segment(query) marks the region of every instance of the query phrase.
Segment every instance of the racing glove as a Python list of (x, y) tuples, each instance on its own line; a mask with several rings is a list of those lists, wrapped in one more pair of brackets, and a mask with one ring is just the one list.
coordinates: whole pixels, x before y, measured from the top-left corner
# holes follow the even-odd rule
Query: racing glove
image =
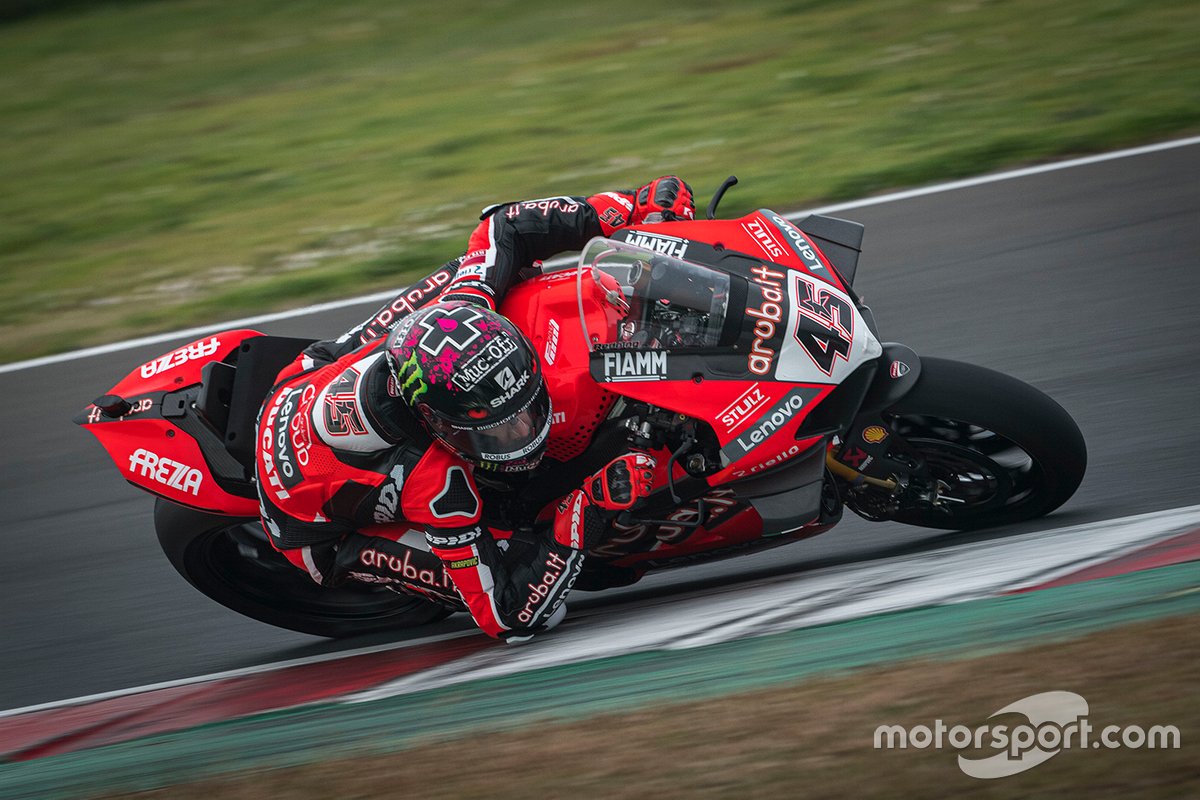
[(656, 462), (651, 456), (638, 452), (630, 452), (615, 459), (586, 480), (582, 486), (566, 496), (559, 504), (553, 527), (553, 537), (558, 543), (579, 550), (587, 550), (599, 544), (609, 522), (618, 512), (628, 509), (651, 492)]
[(634, 211), (632, 217), (631, 224), (652, 223), (663, 221), (694, 220), (695, 214), (692, 189), (688, 184), (676, 176), (663, 176), (641, 187), (636, 194)]

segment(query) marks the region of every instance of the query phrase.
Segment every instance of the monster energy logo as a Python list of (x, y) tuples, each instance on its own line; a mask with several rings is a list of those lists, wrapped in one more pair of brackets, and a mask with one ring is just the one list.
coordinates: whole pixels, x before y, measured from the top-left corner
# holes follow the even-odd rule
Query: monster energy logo
[(401, 390), (407, 402), (411, 404), (422, 394), (429, 390), (423, 376), (423, 371), (417, 361), (416, 353), (413, 353), (408, 360), (401, 364), (397, 371), (397, 376)]

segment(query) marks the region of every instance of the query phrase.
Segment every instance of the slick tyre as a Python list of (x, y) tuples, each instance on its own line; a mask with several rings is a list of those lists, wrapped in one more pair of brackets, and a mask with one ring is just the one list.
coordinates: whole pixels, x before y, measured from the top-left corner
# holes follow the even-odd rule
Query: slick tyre
[(917, 504), (886, 514), (889, 519), (918, 526), (958, 530), (982, 528), (1018, 522), (1048, 514), (1066, 502), (1078, 488), (1086, 470), (1087, 456), (1085, 441), (1076, 423), (1058, 403), (1028, 384), (994, 370), (945, 359), (921, 357), (921, 374), (913, 389), (883, 414), (894, 433), (924, 460), (930, 473), (946, 488), (938, 508)]
[(171, 564), (191, 585), (215, 601), (243, 615), (271, 625), (313, 635), (336, 638), (417, 626), (440, 620), (453, 610), (429, 600), (364, 584), (349, 584), (336, 588), (321, 588), (310, 577), (290, 564), (270, 546), (258, 520), (209, 514), (160, 499), (156, 500), (155, 525), (160, 545)]

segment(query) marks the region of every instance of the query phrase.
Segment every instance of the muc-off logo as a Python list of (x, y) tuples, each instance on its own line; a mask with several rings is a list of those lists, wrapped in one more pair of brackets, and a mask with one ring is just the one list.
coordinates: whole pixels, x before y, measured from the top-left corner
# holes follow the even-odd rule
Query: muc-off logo
[(455, 308), (434, 320), (432, 315), (427, 315), (420, 319), (418, 326), (422, 331), (419, 341), (419, 348), (424, 352), (435, 357), (440, 356), (447, 346), (460, 353), (483, 334), (481, 324), (484, 318), (478, 310), (466, 306)]
[(197, 496), (203, 481), (203, 475), (200, 470), (162, 456), (142, 448), (140, 448), (129, 456), (129, 470), (131, 474), (138, 475), (182, 492)]
[(488, 342), (480, 352), (455, 367), (455, 375), (450, 379), (453, 385), (464, 391), (469, 391), (500, 365), (505, 358), (518, 350), (515, 341), (508, 337), (497, 337)]

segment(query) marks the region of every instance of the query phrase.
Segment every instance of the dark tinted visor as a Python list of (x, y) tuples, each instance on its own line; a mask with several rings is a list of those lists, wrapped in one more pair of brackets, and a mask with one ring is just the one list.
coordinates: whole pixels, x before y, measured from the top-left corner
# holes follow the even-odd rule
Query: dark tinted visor
[(470, 460), (490, 463), (509, 468), (532, 468), (539, 461), (548, 437), (551, 423), (550, 400), (544, 389), (534, 393), (521, 408), (498, 422), (492, 422), (480, 427), (465, 427), (442, 418), (430, 409), (426, 414), (426, 419), (434, 433), (454, 450)]

